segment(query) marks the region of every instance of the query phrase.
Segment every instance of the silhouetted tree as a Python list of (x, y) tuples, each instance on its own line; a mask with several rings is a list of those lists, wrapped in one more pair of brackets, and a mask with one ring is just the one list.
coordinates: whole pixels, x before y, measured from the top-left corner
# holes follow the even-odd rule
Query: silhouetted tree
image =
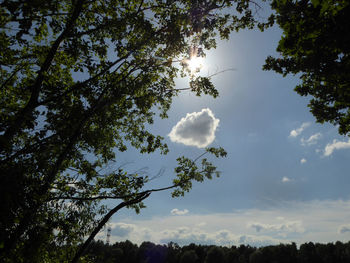
[(258, 250), (254, 251), (254, 252), (250, 254), (249, 259), (249, 263), (260, 263), (271, 262), (268, 260), (270, 259), (265, 256), (267, 255), (263, 253), (262, 250)]
[(300, 247), (300, 262), (304, 263), (308, 262), (309, 263), (315, 263), (320, 261), (320, 259), (316, 253), (315, 246), (312, 242), (310, 242), (308, 243), (302, 244)]
[(121, 262), (128, 263), (126, 262), (135, 263), (137, 262), (137, 258), (138, 250), (139, 249), (137, 245), (128, 240), (125, 240), (127, 241), (116, 243), (112, 246), (121, 249), (123, 253), (122, 252), (122, 257)]
[(222, 248), (217, 246), (212, 246), (208, 251), (204, 262), (207, 263), (223, 263), (225, 262), (225, 258), (224, 253)]
[[(76, 262), (99, 231), (112, 215), (124, 207), (132, 208), (138, 211), (145, 206), (142, 202), (154, 189), (142, 191), (149, 178), (113, 165), (119, 152), (127, 151), (127, 146), (136, 148), (142, 153), (151, 153), (158, 150), (164, 155), (168, 149), (161, 136), (154, 135), (149, 129), (156, 113), (165, 119), (173, 98), (181, 91), (175, 88), (175, 78), (189, 73), (186, 62), (191, 55), (204, 56), (204, 51), (215, 47), (215, 34), (227, 39), (231, 31), (253, 27), (257, 22), (251, 10), (258, 6), (253, 2), (242, 0), (175, 1), (59, 0), (48, 1), (44, 0), (28, 1), (6, 0), (0, 2), (0, 166), (1, 174), (0, 197), (0, 256), (2, 261), (12, 261), (31, 256), (33, 262), (46, 260), (57, 255), (49, 249), (52, 244), (69, 246), (77, 251), (71, 262)], [(215, 174), (215, 167), (206, 159), (199, 165), (189, 158), (180, 157), (173, 182), (173, 196), (181, 196), (191, 189), (192, 182), (210, 178)], [(209, 78), (190, 75), (189, 87), (183, 88), (192, 91), (197, 95), (206, 94), (216, 97), (218, 93)], [(107, 208), (100, 202), (107, 199), (117, 200), (115, 206)], [(210, 149), (216, 156), (225, 155), (223, 150)], [(226, 8), (231, 8), (229, 12), (221, 12)], [(102, 170), (110, 165), (110, 170)]]
[(198, 261), (198, 256), (194, 250), (187, 250), (181, 255), (180, 260), (179, 262), (182, 263), (197, 263)]
[(166, 262), (169, 263), (175, 263), (179, 262), (180, 259), (181, 249), (179, 245), (175, 243), (171, 242), (167, 244), (167, 257)]
[(284, 75), (292, 74), (300, 76), (301, 84), (295, 88), (296, 92), (303, 96), (313, 96), (309, 104), (312, 114), (316, 117), (317, 123), (330, 122), (335, 125), (339, 125), (339, 133), (345, 135), (350, 133), (350, 34), (350, 23), (349, 19), (350, 11), (350, 1), (314, 0), (301, 0), (291, 1), (273, 0), (271, 6), (276, 14), (276, 21), (284, 32), (276, 49), (282, 57), (275, 58), (268, 57), (264, 66), (264, 70), (273, 70)]
[[(348, 263), (350, 260), (350, 242), (346, 243), (338, 242), (334, 243), (322, 244), (309, 242), (301, 245), (299, 250), (295, 243), (274, 245), (258, 248), (242, 245), (237, 249), (235, 246), (229, 247), (199, 245), (192, 243), (189, 245), (181, 247), (174, 243), (170, 243), (167, 245), (157, 245), (151, 242), (143, 242), (139, 247), (129, 241), (116, 243), (110, 246), (100, 241), (91, 243), (88, 253), (82, 262), (91, 262), (95, 263), (102, 262), (131, 263), (153, 263), (157, 262), (178, 263), (183, 263), (188, 262), (193, 263), (216, 262), (239, 263), (237, 262), (262, 263), (298, 263), (307, 262), (330, 263)], [(197, 253), (205, 253), (206, 257), (201, 259)], [(67, 249), (65, 245), (64, 247), (56, 247), (56, 250)], [(61, 262), (66, 259), (58, 259), (53, 262)]]
[(229, 263), (238, 263), (239, 253), (236, 246), (232, 246), (228, 251), (226, 255), (226, 261)]

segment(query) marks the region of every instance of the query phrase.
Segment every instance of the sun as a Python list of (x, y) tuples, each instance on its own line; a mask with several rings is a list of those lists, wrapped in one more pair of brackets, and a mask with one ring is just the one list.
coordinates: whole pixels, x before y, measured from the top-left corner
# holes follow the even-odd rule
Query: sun
[(201, 57), (192, 56), (187, 62), (187, 66), (191, 73), (192, 74), (196, 72), (199, 72), (204, 66), (204, 59)]

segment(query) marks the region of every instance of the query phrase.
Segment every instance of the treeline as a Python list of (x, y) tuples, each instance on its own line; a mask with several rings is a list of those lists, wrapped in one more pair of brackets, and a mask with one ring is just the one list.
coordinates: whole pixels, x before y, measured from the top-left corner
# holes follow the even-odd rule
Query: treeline
[(159, 245), (149, 242), (144, 242), (139, 246), (129, 241), (119, 242), (112, 245), (106, 244), (101, 241), (91, 243), (88, 253), (84, 257), (86, 261), (97, 263), (300, 263), (350, 263), (350, 242), (344, 243), (338, 241), (335, 243), (322, 244), (309, 242), (301, 245), (298, 249), (295, 243), (289, 244), (283, 244), (258, 248), (245, 245), (227, 247), (190, 244), (182, 247), (175, 243), (170, 243), (166, 245)]

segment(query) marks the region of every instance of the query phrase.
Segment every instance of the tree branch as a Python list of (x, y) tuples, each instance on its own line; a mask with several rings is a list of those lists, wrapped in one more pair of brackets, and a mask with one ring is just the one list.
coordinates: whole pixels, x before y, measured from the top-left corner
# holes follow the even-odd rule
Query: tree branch
[[(57, 51), (59, 46), (71, 30), (75, 22), (78, 18), (82, 10), (83, 5), (85, 0), (78, 0), (73, 10), (71, 18), (67, 22), (64, 30), (55, 41), (51, 47), (47, 55), (45, 60), (40, 69), (34, 83), (30, 88), (31, 90), (31, 94), (29, 100), (24, 108), (23, 108), (17, 113), (13, 123), (9, 127), (4, 134), (2, 140), (0, 140), (0, 145), (2, 141), (11, 142), (15, 134), (19, 132), (20, 129), (22, 129), (23, 124), (28, 118), (35, 107), (37, 107), (38, 100), (42, 83), (44, 79), (44, 73), (49, 69)], [(5, 144), (1, 146), (6, 146)]]
[(148, 193), (141, 193), (135, 198), (131, 200), (124, 202), (121, 203), (108, 212), (98, 224), (97, 226), (92, 232), (88, 238), (82, 245), (76, 253), (74, 257), (71, 262), (72, 263), (76, 263), (82, 255), (88, 246), (98, 233), (113, 215), (122, 208), (126, 206), (129, 206), (140, 202), (149, 197), (151, 193), (147, 192)]
[[(39, 198), (38, 202), (33, 206), (31, 210), (26, 213), (14, 232), (14, 234), (9, 238), (7, 243), (5, 249), (11, 249), (16, 242), (23, 233), (29, 224), (30, 225), (42, 203), (46, 201), (44, 196), (48, 191), (57, 174), (60, 170), (62, 164), (76, 143), (79, 137), (80, 132), (84, 127), (89, 119), (100, 110), (104, 107), (112, 102), (114, 97), (108, 97), (109, 100), (102, 101), (105, 96), (107, 89), (100, 94), (100, 95), (95, 104), (89, 108), (81, 118), (81, 122), (77, 125), (75, 129), (69, 138), (67, 143), (59, 155), (56, 161), (52, 166), (52, 169), (44, 179), (45, 181), (38, 189), (37, 195), (43, 198)], [(130, 75), (134, 71), (136, 67), (135, 67), (123, 77), (122, 81)]]
[[(81, 88), (93, 81), (97, 79), (105, 74), (113, 67), (123, 60), (127, 59), (134, 51), (135, 50), (131, 51), (126, 55), (113, 62), (112, 64), (108, 66), (100, 72), (97, 74), (81, 82), (78, 82), (70, 87), (68, 87), (64, 93), (58, 96), (54, 96), (47, 98), (44, 100), (40, 102), (38, 102), (38, 105), (44, 105), (49, 102), (55, 100), (59, 99), (68, 94), (74, 90), (78, 88)], [(119, 65), (116, 70), (118, 70), (125, 62), (125, 61)]]

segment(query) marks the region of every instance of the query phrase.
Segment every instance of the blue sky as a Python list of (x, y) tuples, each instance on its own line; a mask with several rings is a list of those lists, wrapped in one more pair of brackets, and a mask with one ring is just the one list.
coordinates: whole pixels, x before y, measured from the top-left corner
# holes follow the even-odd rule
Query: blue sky
[[(299, 81), (296, 76), (289, 76), (284, 78), (276, 73), (261, 71), (265, 58), (269, 55), (276, 55), (275, 51), (281, 32), (276, 26), (263, 33), (252, 30), (232, 34), (230, 41), (219, 41), (216, 49), (208, 52), (201, 74), (210, 75), (222, 70), (235, 69), (219, 74), (212, 79), (220, 94), (219, 98), (215, 99), (206, 96), (198, 97), (188, 92), (184, 92), (174, 100), (168, 119), (157, 119), (150, 130), (165, 137), (171, 152), (163, 157), (157, 153), (149, 155), (141, 155), (131, 149), (127, 153), (118, 155), (118, 162), (123, 163), (132, 170), (147, 167), (147, 173), (152, 176), (162, 169), (166, 172), (161, 177), (152, 181), (149, 187), (166, 186), (170, 184), (173, 177), (173, 169), (176, 165), (176, 158), (182, 155), (195, 158), (204, 151), (198, 147), (198, 138), (203, 138), (202, 143), (211, 142), (209, 146), (223, 146), (228, 153), (227, 159), (213, 160), (222, 172), (222, 177), (194, 185), (192, 191), (182, 198), (171, 198), (170, 192), (153, 193), (145, 202), (147, 206), (138, 216), (132, 210), (124, 210), (115, 215), (111, 221), (112, 233), (111, 242), (129, 239), (137, 243), (147, 240), (157, 243), (177, 242), (182, 245), (193, 242), (203, 244), (236, 245), (240, 244), (261, 245), (295, 242), (300, 243), (309, 241), (320, 242), (350, 241), (350, 179), (349, 175), (350, 143), (349, 138), (338, 135), (337, 128), (329, 124), (318, 124), (307, 107), (309, 98), (301, 97), (292, 90)], [(177, 132), (187, 138), (185, 144), (181, 143), (181, 136), (174, 143), (168, 135), (181, 120), (182, 130)], [(177, 88), (184, 88), (188, 86), (188, 79), (177, 79)], [(106, 232), (101, 232), (98, 238), (105, 239)], [(202, 124), (194, 123), (201, 119), (197, 116), (202, 116)]]

